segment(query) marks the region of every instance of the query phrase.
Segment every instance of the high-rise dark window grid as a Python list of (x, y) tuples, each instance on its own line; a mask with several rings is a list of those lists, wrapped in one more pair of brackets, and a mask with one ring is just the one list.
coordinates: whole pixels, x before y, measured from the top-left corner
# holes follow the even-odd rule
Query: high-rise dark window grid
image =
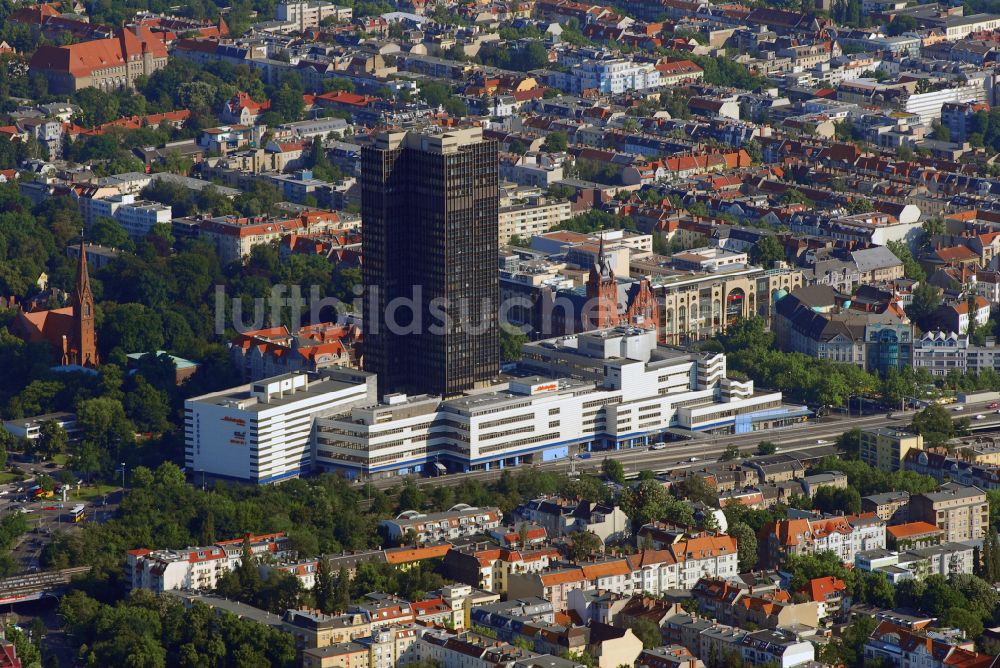
[[(498, 329), (499, 287), (496, 260), (498, 253), (498, 159), (496, 142), (484, 141), (478, 128), (436, 134), (394, 133), (381, 135), (362, 154), (363, 274), (365, 285), (365, 368), (379, 375), (379, 393), (399, 392), (453, 395), (494, 379), (500, 366)], [(402, 334), (390, 331), (387, 308), (396, 298), (417, 299), (421, 332)], [(444, 333), (430, 333), (429, 326), (439, 324), (442, 311), (453, 326)], [(443, 308), (433, 300), (444, 300)]]

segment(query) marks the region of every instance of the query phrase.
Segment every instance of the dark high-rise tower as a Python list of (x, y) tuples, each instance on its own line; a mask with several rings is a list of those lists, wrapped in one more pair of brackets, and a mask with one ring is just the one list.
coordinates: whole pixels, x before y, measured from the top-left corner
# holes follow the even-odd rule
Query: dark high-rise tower
[(380, 134), (362, 153), (362, 186), (364, 309), (364, 368), (377, 374), (380, 393), (400, 392), (451, 395), (482, 385), (497, 374), (499, 365), (498, 311), (499, 307), (498, 258), (498, 155), (496, 142), (483, 140), (480, 127), (436, 133), (398, 132)]

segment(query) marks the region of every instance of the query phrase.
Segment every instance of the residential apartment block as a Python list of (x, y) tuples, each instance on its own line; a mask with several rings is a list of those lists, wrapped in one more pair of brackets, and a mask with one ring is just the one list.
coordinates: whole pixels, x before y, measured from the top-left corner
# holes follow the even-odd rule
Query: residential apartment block
[(886, 526), (884, 521), (872, 514), (851, 516), (835, 516), (813, 519), (788, 519), (770, 523), (764, 527), (758, 538), (760, 558), (765, 565), (777, 565), (790, 555), (812, 554), (828, 551), (834, 552), (844, 563), (853, 564), (858, 552), (886, 547)]
[(317, 372), (330, 367), (343, 366), (357, 367), (355, 348), (361, 337), (361, 329), (355, 325), (338, 325), (331, 322), (305, 326), (292, 334), (284, 325), (239, 334), (229, 344), (230, 358), (246, 380), (259, 380), (292, 372)]
[(866, 513), (873, 513), (888, 524), (895, 524), (907, 521), (910, 495), (907, 491), (896, 491), (862, 497), (862, 511)]
[(667, 619), (663, 627), (663, 634), (667, 641), (681, 644), (702, 660), (707, 662), (716, 657), (734, 654), (751, 665), (773, 663), (783, 668), (789, 668), (812, 663), (815, 659), (815, 649), (812, 643), (791, 631), (782, 629), (767, 629), (750, 632), (689, 614), (678, 614)]
[(499, 243), (503, 245), (509, 243), (514, 236), (522, 239), (529, 239), (535, 235), (547, 232), (553, 227), (571, 218), (571, 203), (566, 200), (550, 200), (541, 196), (529, 198), (524, 203), (513, 203), (499, 208)]
[(881, 662), (893, 666), (918, 666), (922, 668), (949, 668), (953, 666), (966, 666), (970, 668), (989, 668), (995, 664), (996, 657), (975, 652), (972, 639), (964, 642), (955, 641), (932, 634), (922, 624), (917, 628), (908, 628), (890, 621), (882, 621), (872, 633), (863, 650), (866, 662)]
[(485, 533), (500, 526), (503, 516), (499, 509), (490, 507), (484, 508), (471, 507), (465, 504), (458, 504), (449, 511), (426, 514), (411, 510), (405, 511), (393, 519), (380, 521), (380, 526), (391, 540), (411, 542), (423, 543), (448, 540)]
[(167, 65), (168, 55), (165, 43), (146, 26), (137, 26), (119, 29), (115, 37), (86, 41), (65, 46), (42, 46), (37, 49), (31, 59), (29, 68), (31, 72), (47, 79), (50, 92), (54, 94), (72, 93), (91, 86), (105, 91), (133, 87), (137, 78), (150, 76)]
[(889, 369), (902, 369), (911, 365), (913, 328), (903, 313), (887, 310), (881, 313), (860, 311), (849, 308), (851, 300), (825, 285), (815, 285), (797, 290), (779, 299), (775, 307), (776, 314), (772, 322), (778, 345), (782, 350), (803, 353), (817, 358), (859, 366), (869, 371), (885, 372)]
[(526, 549), (517, 549), (488, 547), (484, 549), (452, 549), (446, 554), (444, 562), (451, 576), (458, 581), (484, 590), (506, 595), (508, 589), (509, 578), (513, 574), (533, 573), (545, 571), (561, 556), (556, 548)]
[(124, 228), (130, 239), (137, 242), (143, 240), (150, 231), (157, 225), (170, 225), (172, 218), (172, 210), (170, 206), (154, 202), (139, 200), (133, 194), (122, 194), (89, 200), (89, 218), (93, 221), (102, 218), (110, 218), (116, 221)]
[(913, 355), (913, 367), (927, 369), (933, 376), (946, 376), (949, 372), (965, 373), (969, 372), (978, 373), (988, 369), (993, 371), (1000, 369), (1000, 349), (993, 338), (987, 339), (985, 345), (977, 345), (971, 342), (968, 336), (964, 334), (960, 335), (955, 332), (946, 333), (939, 330), (926, 333), (919, 339), (914, 342)]
[(653, 63), (643, 63), (621, 58), (609, 58), (596, 60), (588, 60), (573, 65), (568, 72), (550, 72), (548, 78), (547, 84), (577, 95), (587, 91), (609, 94), (619, 94), (631, 91), (640, 91), (658, 87), (660, 83), (660, 73)]
[(304, 31), (310, 28), (317, 28), (327, 19), (333, 19), (339, 21), (349, 21), (353, 15), (352, 8), (339, 6), (335, 4), (321, 0), (286, 0), (278, 4), (276, 11), (276, 17), (278, 21), (294, 23), (298, 30)]
[(889, 472), (897, 471), (901, 469), (908, 452), (923, 449), (923, 438), (920, 434), (916, 434), (898, 429), (883, 427), (863, 428), (861, 432), (859, 454), (861, 461), (874, 468)]
[(976, 487), (961, 485), (957, 483), (945, 483), (937, 491), (913, 496), (910, 501), (910, 521), (923, 521), (944, 530), (943, 540), (949, 542), (973, 541), (984, 538), (989, 522), (989, 505), (984, 491)]
[[(132, 589), (146, 589), (159, 594), (168, 590), (183, 589), (211, 590), (216, 587), (220, 577), (238, 565), (242, 559), (244, 539), (224, 540), (209, 546), (192, 548), (185, 550), (166, 550), (134, 549), (127, 552), (127, 567)], [(276, 533), (249, 537), (251, 550), (255, 556), (279, 559), (292, 555), (286, 534)]]
[(624, 595), (646, 592), (656, 596), (672, 589), (692, 589), (702, 577), (733, 577), (739, 572), (735, 538), (723, 535), (704, 534), (682, 539), (661, 549), (640, 551), (627, 557), (552, 569), (548, 571), (511, 575), (508, 581), (508, 596), (513, 597), (537, 596), (550, 601), (556, 610), (565, 610), (569, 605), (569, 592), (576, 590), (597, 589)]
[(557, 498), (542, 498), (532, 500), (518, 507), (515, 512), (520, 518), (544, 527), (550, 536), (561, 536), (565, 534), (583, 531), (594, 533), (605, 542), (615, 542), (627, 538), (631, 532), (630, 521), (623, 511), (617, 506), (583, 500), (575, 502)]

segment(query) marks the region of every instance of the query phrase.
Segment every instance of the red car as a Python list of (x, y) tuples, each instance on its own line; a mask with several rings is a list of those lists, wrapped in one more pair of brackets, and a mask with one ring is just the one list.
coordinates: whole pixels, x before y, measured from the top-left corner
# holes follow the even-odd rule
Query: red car
[(999, 402), (991, 402), (993, 403), (989, 404), (989, 408), (992, 409), (1000, 408), (1000, 404), (997, 403)]
[(57, 508), (52, 506), (48, 507), (44, 507), (43, 510), (44, 511), (53, 511), (57, 510)]

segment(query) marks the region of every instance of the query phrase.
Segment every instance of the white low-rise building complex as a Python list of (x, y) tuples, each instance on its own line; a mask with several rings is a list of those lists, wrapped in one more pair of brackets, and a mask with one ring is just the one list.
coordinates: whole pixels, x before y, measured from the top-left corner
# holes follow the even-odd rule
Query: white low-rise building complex
[(354, 404), (372, 402), (375, 397), (375, 376), (361, 371), (337, 368), (318, 373), (292, 373), (267, 379), (243, 386), (190, 399), (185, 402), (186, 466), (190, 472), (262, 484), (277, 482), (310, 471), (312, 464), (311, 444), (315, 417), (346, 411)]
[(519, 371), (526, 374), (489, 390), (445, 400), (435, 396), (389, 395), (381, 402), (352, 408), (348, 414), (317, 419), (315, 434), (315, 464), (322, 469), (355, 476), (387, 477), (434, 469), (438, 472), (463, 472), (550, 461), (593, 450), (630, 448), (648, 445), (674, 428), (717, 433), (745, 433), (780, 426), (803, 419), (808, 410), (783, 405), (781, 392), (756, 393), (752, 381), (740, 382), (727, 378), (725, 354), (693, 354), (657, 345), (652, 330), (613, 329), (597, 331), (527, 344)]
[(95, 220), (99, 218), (112, 218), (121, 225), (132, 240), (137, 241), (141, 240), (157, 225), (170, 225), (172, 218), (172, 210), (170, 206), (151, 201), (137, 200), (134, 194), (121, 194), (102, 198), (94, 199), (89, 202), (91, 216)]

